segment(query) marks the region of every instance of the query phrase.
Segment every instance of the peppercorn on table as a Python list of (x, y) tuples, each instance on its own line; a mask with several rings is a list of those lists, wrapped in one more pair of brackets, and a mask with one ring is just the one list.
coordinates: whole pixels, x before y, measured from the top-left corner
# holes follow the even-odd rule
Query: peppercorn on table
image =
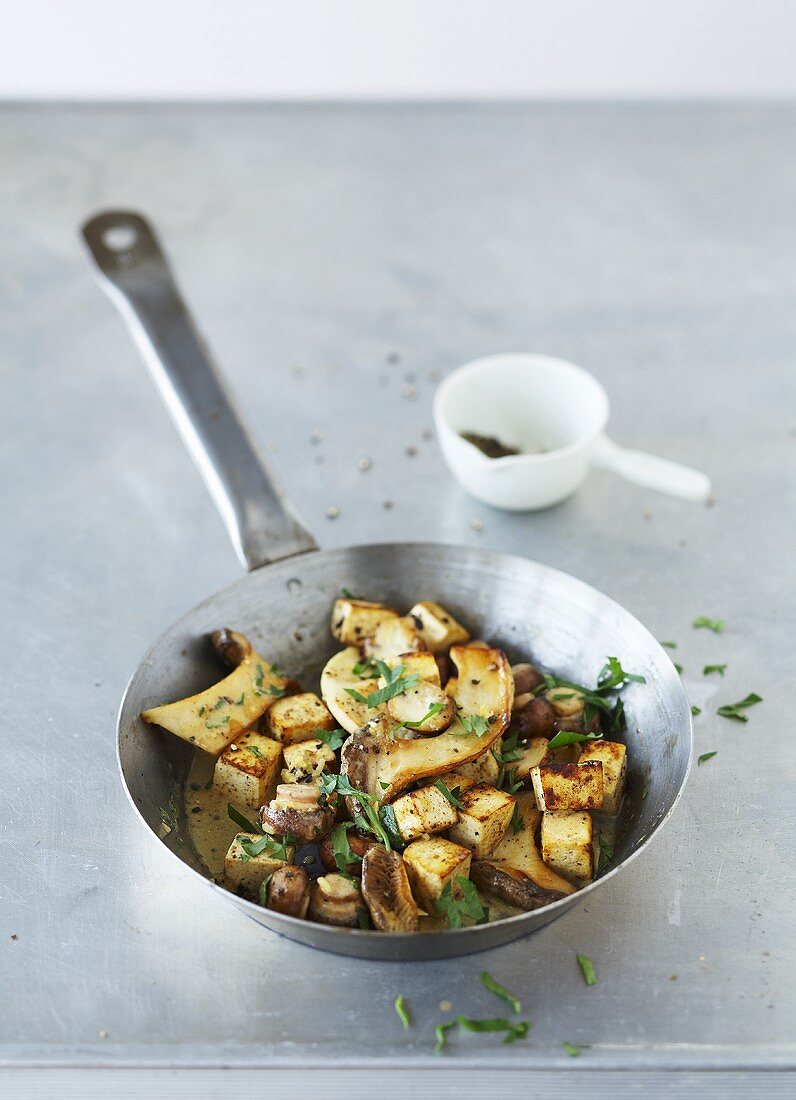
[[(0, 776), (3, 1017), (1, 1088), (14, 1095), (97, 1095), (219, 1096), (267, 1087), (274, 1096), (321, 1081), (325, 1094), (540, 1096), (585, 1087), (591, 1095), (785, 1095), (794, 1088), (793, 848), (792, 641), (785, 609), (794, 597), (794, 236), (795, 108), (769, 105), (546, 105), (390, 107), (3, 107), (0, 118), (5, 167), (0, 222), (6, 276), (0, 283), (5, 533), (1, 546), (5, 763)], [(646, 853), (598, 895), (530, 938), (481, 956), (422, 964), (376, 964), (321, 954), (271, 935), (203, 888), (146, 835), (126, 802), (115, 765), (114, 716), (126, 681), (152, 637), (205, 594), (233, 580), (238, 568), (222, 528), (115, 314), (97, 289), (75, 230), (97, 208), (126, 205), (145, 211), (161, 232), (187, 296), (269, 458), (324, 546), (415, 538), (487, 546), (532, 557), (577, 575), (622, 603), (673, 649), (693, 705), (699, 758), (674, 818)], [(619, 441), (702, 468), (715, 479), (711, 507), (684, 504), (595, 473), (572, 500), (538, 515), (500, 514), (470, 500), (450, 479), (432, 437), (430, 405), (436, 382), (465, 359), (516, 348), (549, 352), (583, 364), (603, 381), (613, 401), (612, 433)], [(498, 1034), (452, 1027), (439, 1054), (435, 1029), (460, 1015), (533, 1022), (507, 1046)], [(483, 970), (521, 1002), (521, 1014), (478, 980)], [(721, 632), (692, 625), (700, 615), (727, 623)], [(752, 692), (763, 702), (732, 711)]]

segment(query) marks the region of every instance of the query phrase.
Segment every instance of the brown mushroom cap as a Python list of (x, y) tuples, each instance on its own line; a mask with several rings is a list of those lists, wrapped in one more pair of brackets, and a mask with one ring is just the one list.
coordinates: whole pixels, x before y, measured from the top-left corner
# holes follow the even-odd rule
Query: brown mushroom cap
[(276, 800), (260, 809), (260, 822), (265, 831), (281, 837), (291, 834), (299, 844), (312, 843), (320, 840), (330, 832), (334, 825), (334, 812), (329, 806), (303, 810), (292, 807), (281, 807)]
[(551, 738), (555, 731), (556, 716), (552, 704), (545, 698), (536, 698), (522, 709), (514, 713), (512, 717), (512, 728), (517, 730), (522, 741), (535, 737)]
[(371, 848), (364, 857), (362, 868), (362, 893), (369, 909), (374, 926), (380, 931), (395, 932), (414, 932), (418, 930), (419, 911), (413, 897), (403, 860), (400, 854), (377, 845)]
[(306, 917), (310, 899), (310, 879), (304, 867), (290, 865), (279, 866), (273, 873), (267, 890), (267, 908), (288, 915), (303, 919)]
[(541, 672), (534, 666), (528, 663), (520, 663), (512, 666), (511, 671), (514, 679), (515, 691), (515, 697), (523, 695), (532, 692), (544, 682), (544, 678)]
[(239, 632), (228, 628), (222, 628), (213, 632), (210, 637), (216, 651), (223, 662), (233, 668), (238, 666), (247, 657), (252, 653), (252, 645), (246, 636)]

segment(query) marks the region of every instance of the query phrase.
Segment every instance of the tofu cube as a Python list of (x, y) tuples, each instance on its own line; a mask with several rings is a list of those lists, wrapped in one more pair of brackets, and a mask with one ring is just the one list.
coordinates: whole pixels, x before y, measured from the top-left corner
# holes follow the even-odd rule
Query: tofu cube
[(541, 847), (543, 861), (565, 878), (576, 883), (584, 883), (592, 880), (595, 867), (592, 818), (588, 812), (547, 812), (542, 815), (541, 834)]
[(366, 638), (372, 637), (379, 623), (387, 618), (398, 617), (397, 612), (377, 603), (347, 598), (340, 598), (335, 601), (332, 614), (331, 629), (333, 636), (346, 645), (361, 646)]
[[(240, 833), (235, 836), (225, 857), (224, 868), (224, 879), (226, 887), (236, 892), (256, 897), (263, 880), (278, 868), (285, 865), (285, 861), (277, 859), (265, 852), (249, 857), (243, 848), (242, 841), (256, 842), (262, 839), (261, 834)], [(292, 859), (293, 849), (288, 847), (287, 851)]]
[(321, 740), (314, 739), (285, 745), (283, 749), (284, 767), (281, 772), (282, 782), (291, 784), (315, 781), (325, 771), (336, 762), (335, 752)]
[(541, 737), (533, 737), (525, 744), (518, 745), (518, 750), (521, 755), (517, 760), (506, 764), (506, 768), (514, 773), (518, 781), (529, 784), (532, 770), (542, 764), (548, 753), (548, 739)]
[(531, 771), (531, 779), (538, 809), (545, 811), (572, 811), (586, 809), (602, 810), (604, 799), (604, 785), (602, 764), (598, 762), (584, 763), (552, 763), (535, 767)]
[(458, 818), (456, 809), (437, 786), (429, 785), (418, 789), (400, 797), (392, 803), (395, 818), (401, 837), (406, 841), (413, 841), (423, 836), (441, 832), (455, 824)]
[(399, 665), (404, 667), (404, 675), (417, 674), (420, 681), (428, 682), (438, 687), (441, 686), (439, 667), (433, 655), (426, 651), (420, 651), (385, 657), (384, 661), (391, 669)]
[(437, 603), (429, 601), (423, 601), (414, 605), (409, 613), (428, 650), (433, 653), (447, 651), (452, 645), (461, 644), (469, 640), (470, 634), (453, 616)]
[(435, 914), (434, 902), (440, 895), (450, 881), (452, 894), (459, 897), (461, 890), (455, 881), (458, 877), (469, 878), (472, 853), (466, 848), (440, 837), (435, 837), (428, 839), (418, 839), (409, 844), (403, 852), (404, 863), (414, 898), (420, 906), (430, 914)]
[(624, 744), (603, 740), (584, 744), (579, 760), (581, 764), (588, 762), (598, 762), (603, 765), (604, 791), (603, 812), (613, 817), (619, 813), (624, 795), (627, 771), (627, 750)]
[(382, 620), (375, 629), (373, 636), (365, 639), (363, 647), (365, 655), (373, 659), (385, 660), (386, 658), (419, 651), (424, 648), (424, 644), (415, 627), (414, 621), (409, 617), (399, 617), (395, 616)]
[(456, 768), (458, 773), (472, 780), (477, 784), (486, 784), (492, 786), (496, 784), (499, 775), (500, 767), (491, 750), (487, 749), (483, 754), (468, 763), (460, 765)]
[(273, 798), (278, 780), (282, 756), (282, 746), (270, 738), (250, 730), (228, 747), (216, 761), (213, 779), (213, 789), (236, 805), (257, 809)]
[(485, 784), (477, 784), (459, 795), (462, 807), (458, 809), (458, 822), (450, 830), (449, 836), (453, 841), (471, 850), (475, 859), (487, 857), (499, 844), (509, 826), (514, 810), (516, 799), (504, 791)]
[(335, 720), (323, 702), (315, 693), (306, 692), (278, 699), (270, 708), (265, 719), (267, 730), (273, 738), (286, 744), (290, 744), (315, 739), (318, 729), (329, 730), (336, 727)]

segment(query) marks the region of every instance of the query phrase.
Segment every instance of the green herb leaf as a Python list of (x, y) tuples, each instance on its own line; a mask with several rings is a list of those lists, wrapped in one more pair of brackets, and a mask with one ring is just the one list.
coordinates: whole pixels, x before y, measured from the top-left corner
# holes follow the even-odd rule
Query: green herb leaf
[(673, 641), (661, 641), (659, 644), (663, 647), (671, 649), (677, 649), (677, 642)]
[(449, 790), (442, 780), (437, 780), (434, 784), (451, 804), (458, 809), (464, 809), (463, 804), (458, 797), (461, 787), (455, 787), (453, 791)]
[(562, 1046), (566, 1053), (572, 1057), (576, 1057), (580, 1056), (582, 1050), (588, 1047), (584, 1044), (574, 1044), (567, 1041), (563, 1041)]
[(399, 724), (396, 728), (407, 728), (415, 730), (419, 729), (436, 714), (443, 710), (445, 704), (441, 703), (434, 703), (429, 708), (425, 715), (417, 721), (406, 721)]
[(281, 688), (274, 685), (270, 685), (268, 689), (268, 694), (275, 697), (279, 698), (283, 697), (287, 695), (287, 688)]
[(515, 835), (524, 830), (525, 830), (526, 826), (520, 811), (519, 803), (515, 803), (511, 820), (510, 821), (510, 826), (512, 830), (512, 834)]
[(328, 746), (331, 750), (336, 751), (340, 749), (348, 735), (343, 729), (324, 730), (319, 728), (314, 731), (316, 737)]
[(518, 1016), (521, 1011), (521, 1002), (501, 985), (486, 971), (482, 971), (480, 975), (480, 981), (486, 988), (509, 1003)]
[(258, 899), (261, 906), (267, 906), (267, 900), (268, 888), (274, 873), (271, 872), (266, 875), (260, 885), (258, 892)]
[(561, 730), (552, 737), (548, 744), (548, 750), (554, 749), (588, 741), (598, 740), (603, 738), (603, 733), (582, 733), (566, 730)]
[(252, 753), (256, 757), (262, 759), (267, 759), (264, 755), (254, 744), (248, 744), (243, 747)]
[(455, 928), (462, 927), (462, 918), (466, 917), (478, 924), (488, 922), (489, 911), (482, 903), (476, 887), (470, 880), (460, 876), (456, 876), (456, 882), (461, 893), (461, 897), (457, 897), (452, 894), (452, 885), (450, 881), (446, 884), (438, 898), (434, 900), (434, 908), (439, 915), (446, 917), (448, 928)]
[(718, 750), (713, 751), (701, 754), (698, 758), (698, 766), (707, 761), (711, 759), (717, 755)]
[(451, 1020), (440, 1024), (435, 1027), (435, 1033), (437, 1041), (434, 1048), (434, 1053), (441, 1053), (446, 1044), (446, 1032), (457, 1025), (455, 1020)]
[(582, 972), (584, 981), (587, 986), (594, 986), (597, 982), (595, 968), (590, 958), (582, 954), (577, 954), (576, 958)]
[(355, 664), (352, 669), (352, 673), (362, 678), (373, 678), (376, 674), (377, 670), (374, 661), (370, 659), (363, 659)]
[(641, 798), (642, 796), (642, 800), (646, 800), (647, 797), (649, 792), (649, 787), (646, 783), (643, 788)]
[(645, 677), (639, 675), (626, 672), (617, 658), (608, 656), (606, 664), (598, 675), (596, 691), (603, 692), (620, 689), (628, 683), (646, 683)]
[(703, 669), (703, 675), (708, 675), (714, 673), (718, 673), (723, 677), (728, 664), (723, 664), (705, 665)]
[(395, 1010), (403, 1025), (404, 1029), (409, 1029), (410, 1025), (410, 1018), (406, 1009), (404, 996), (399, 994), (394, 1003)]
[[(475, 715), (465, 716), (457, 715), (457, 720), (468, 734), (480, 737), (487, 733), (489, 729), (489, 723), (487, 718), (480, 715)], [(448, 732), (454, 732), (453, 730)]]
[(406, 665), (398, 665), (391, 669), (384, 661), (376, 660), (375, 664), (379, 673), (385, 682), (383, 687), (371, 693), (366, 697), (354, 689), (345, 688), (346, 693), (359, 702), (363, 703), (370, 708), (374, 708), (407, 691), (416, 687), (419, 681), (419, 673), (405, 675)]
[(676, 671), (678, 674), (682, 674), (683, 670), (683, 666), (678, 663), (674, 662), (673, 663), (674, 667)]
[(341, 589), (341, 595), (348, 599), (357, 600), (361, 598), (354, 595), (347, 587), (343, 586)]
[(390, 845), (394, 848), (399, 850), (404, 848), (406, 844), (400, 833), (395, 815), (394, 809), (392, 805), (384, 805), (379, 809), (378, 814), (379, 820), (383, 829), (386, 833), (389, 839), (388, 850)]
[(695, 705), (691, 705), (691, 712), (692, 716), (699, 716), (702, 712), (701, 708)]
[[(347, 777), (342, 774), (322, 774), (319, 783), (321, 794), (327, 797), (332, 794), (337, 794), (356, 799), (362, 810), (362, 815), (355, 815), (355, 823), (359, 826), (372, 833), (384, 844), (388, 851), (393, 847), (390, 836), (379, 815), (378, 800), (365, 792), (353, 787)], [(384, 807), (385, 811), (392, 807)]]
[(331, 839), (335, 863), (340, 873), (353, 882), (353, 877), (348, 870), (349, 866), (361, 866), (362, 858), (354, 853), (350, 846), (348, 838), (348, 830), (354, 826), (351, 822), (345, 822), (336, 826), (331, 834)]
[(233, 822), (245, 831), (251, 833), (264, 833), (259, 824), (253, 824), (229, 802), (228, 807), (228, 815)]
[(598, 874), (602, 872), (607, 865), (612, 861), (614, 854), (614, 849), (612, 844), (608, 841), (604, 839), (602, 833), (598, 833), (598, 837), (599, 843)]
[(742, 712), (746, 708), (763, 701), (761, 697), (755, 693), (750, 693), (746, 698), (736, 703), (724, 705), (718, 708), (717, 713), (721, 716), (744, 722), (748, 722), (748, 716)]
[(211, 730), (220, 728), (226, 725), (230, 722), (230, 716), (226, 715), (217, 722), (215, 723), (210, 722), (209, 720), (205, 722), (206, 729)]
[(288, 863), (289, 857), (288, 847), (296, 843), (295, 837), (287, 833), (280, 843), (268, 834), (264, 834), (255, 841), (251, 841), (246, 838), (241, 838), (240, 843), (244, 853), (243, 862), (260, 855), (264, 852), (273, 858)]
[(694, 628), (701, 628), (708, 629), (716, 633), (722, 633), (726, 627), (726, 621), (722, 620), (713, 619), (706, 616), (699, 616), (694, 619), (692, 624)]
[(457, 1020), (460, 1026), (466, 1030), (473, 1032), (507, 1032), (502, 1043), (512, 1043), (517, 1039), (526, 1037), (531, 1025), (529, 1021), (520, 1021), (513, 1023), (508, 1020), (501, 1018), (473, 1019), (459, 1014)]

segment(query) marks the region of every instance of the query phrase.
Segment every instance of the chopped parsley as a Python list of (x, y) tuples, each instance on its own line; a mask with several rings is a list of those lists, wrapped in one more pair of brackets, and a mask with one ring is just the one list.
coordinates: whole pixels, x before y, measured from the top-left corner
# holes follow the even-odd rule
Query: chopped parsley
[(268, 888), (274, 873), (268, 873), (263, 880), (259, 887), (258, 896), (259, 904), (263, 906), (267, 906), (267, 900)]
[(353, 787), (347, 777), (342, 774), (325, 774), (320, 777), (320, 792), (328, 799), (328, 795), (335, 794), (356, 799), (360, 806), (362, 812), (354, 815), (354, 824), (376, 836), (385, 846), (388, 851), (393, 847), (401, 847), (400, 835), (395, 824), (394, 812), (391, 806), (379, 807), (378, 799)]
[(461, 896), (457, 897), (452, 894), (452, 882), (447, 882), (439, 897), (434, 900), (434, 907), (437, 913), (446, 919), (448, 928), (460, 928), (465, 917), (478, 924), (487, 923), (489, 915), (489, 911), (482, 903), (475, 885), (468, 879), (461, 876), (456, 876), (457, 887), (461, 892)]
[(331, 839), (334, 860), (339, 872), (350, 881), (354, 881), (348, 869), (351, 865), (358, 866), (362, 864), (362, 858), (354, 853), (350, 846), (348, 838), (348, 830), (354, 826), (351, 822), (345, 822), (336, 826), (331, 834)]
[(676, 662), (673, 662), (674, 667), (675, 669), (678, 674), (682, 674), (683, 670), (683, 666)]
[(717, 755), (718, 750), (713, 751), (701, 754), (698, 758), (698, 766), (707, 761), (711, 759)]
[(531, 1026), (530, 1021), (518, 1021), (514, 1023), (503, 1018), (472, 1019), (459, 1014), (456, 1020), (463, 1029), (473, 1032), (505, 1032), (503, 1043), (511, 1043), (518, 1039), (526, 1037)]
[(594, 966), (590, 958), (582, 954), (578, 953), (576, 958), (581, 970), (585, 984), (590, 987), (598, 983)]
[(574, 1044), (564, 1040), (561, 1045), (567, 1054), (572, 1057), (579, 1057), (583, 1049), (588, 1049), (587, 1044)]
[(246, 862), (264, 853), (273, 858), (287, 863), (290, 857), (289, 846), (296, 844), (295, 837), (287, 833), (280, 843), (268, 834), (264, 834), (255, 841), (251, 841), (247, 838), (240, 838), (240, 844), (244, 853), (241, 862)]
[(609, 656), (605, 665), (598, 675), (596, 691), (602, 692), (618, 690), (630, 683), (646, 683), (645, 676), (626, 672), (617, 658)]
[(241, 828), (250, 833), (262, 833), (263, 831), (259, 824), (253, 824), (229, 802), (228, 804), (228, 815), (233, 822)]
[(588, 741), (603, 739), (603, 733), (583, 733), (567, 730), (559, 730), (549, 742), (547, 748), (550, 750)]
[(703, 675), (709, 675), (713, 673), (718, 673), (723, 677), (728, 664), (723, 664), (705, 665), (703, 669)]
[(743, 722), (748, 722), (748, 715), (742, 713), (746, 708), (763, 701), (761, 697), (755, 693), (750, 693), (746, 698), (736, 703), (724, 705), (718, 708), (717, 713), (721, 716), (734, 719)]
[(441, 792), (448, 801), (457, 809), (464, 809), (464, 806), (458, 797), (461, 792), (461, 788), (457, 786), (450, 790), (442, 780), (437, 780), (434, 784)]
[(327, 745), (331, 750), (336, 751), (341, 748), (348, 735), (344, 730), (338, 728), (331, 730), (324, 730), (319, 728), (314, 731), (317, 738)]
[(353, 674), (361, 678), (371, 678), (375, 676), (377, 672), (374, 661), (370, 659), (363, 659), (355, 664), (352, 669)]
[(256, 757), (262, 759), (267, 759), (263, 753), (255, 745), (251, 744), (246, 744), (243, 748), (247, 749)]
[(230, 722), (230, 716), (226, 715), (217, 722), (215, 723), (210, 722), (209, 720), (205, 722), (206, 729), (211, 730), (220, 728), (226, 725)]
[(722, 633), (726, 627), (726, 621), (714, 619), (706, 616), (699, 616), (694, 619), (692, 624), (694, 628), (701, 628), (708, 629), (716, 633)]
[(521, 1003), (519, 999), (515, 997), (501, 985), (486, 971), (482, 971), (480, 975), (480, 981), (490, 991), (510, 1004), (515, 1014), (519, 1015), (521, 1011)]
[(274, 685), (270, 685), (268, 689), (268, 694), (272, 696), (279, 698), (283, 697), (287, 695), (287, 688), (281, 688)]
[(456, 1020), (451, 1020), (440, 1024), (435, 1027), (435, 1035), (437, 1041), (434, 1048), (434, 1053), (441, 1053), (446, 1044), (446, 1032), (456, 1026)]
[(400, 723), (394, 727), (391, 733), (395, 733), (398, 729), (405, 728), (416, 730), (421, 729), (424, 724), (437, 714), (444, 709), (444, 704), (439, 702), (431, 705), (425, 715), (420, 719), (416, 721), (405, 721)]
[(512, 830), (512, 834), (515, 835), (522, 831), (527, 827), (521, 813), (519, 803), (515, 803), (512, 816), (510, 822), (510, 826)]
[(486, 717), (479, 715), (462, 716), (461, 714), (457, 714), (457, 719), (467, 734), (481, 737), (489, 731), (489, 722)]
[(401, 1021), (404, 1029), (409, 1029), (411, 1021), (406, 1008), (404, 996), (399, 994), (394, 1003), (395, 1010)]
[(366, 696), (352, 688), (344, 688), (345, 692), (357, 701), (364, 704), (369, 708), (374, 708), (401, 694), (416, 687), (419, 681), (419, 673), (405, 675), (406, 665), (398, 665), (391, 669), (384, 661), (376, 660), (374, 663), (385, 682), (383, 687)]

